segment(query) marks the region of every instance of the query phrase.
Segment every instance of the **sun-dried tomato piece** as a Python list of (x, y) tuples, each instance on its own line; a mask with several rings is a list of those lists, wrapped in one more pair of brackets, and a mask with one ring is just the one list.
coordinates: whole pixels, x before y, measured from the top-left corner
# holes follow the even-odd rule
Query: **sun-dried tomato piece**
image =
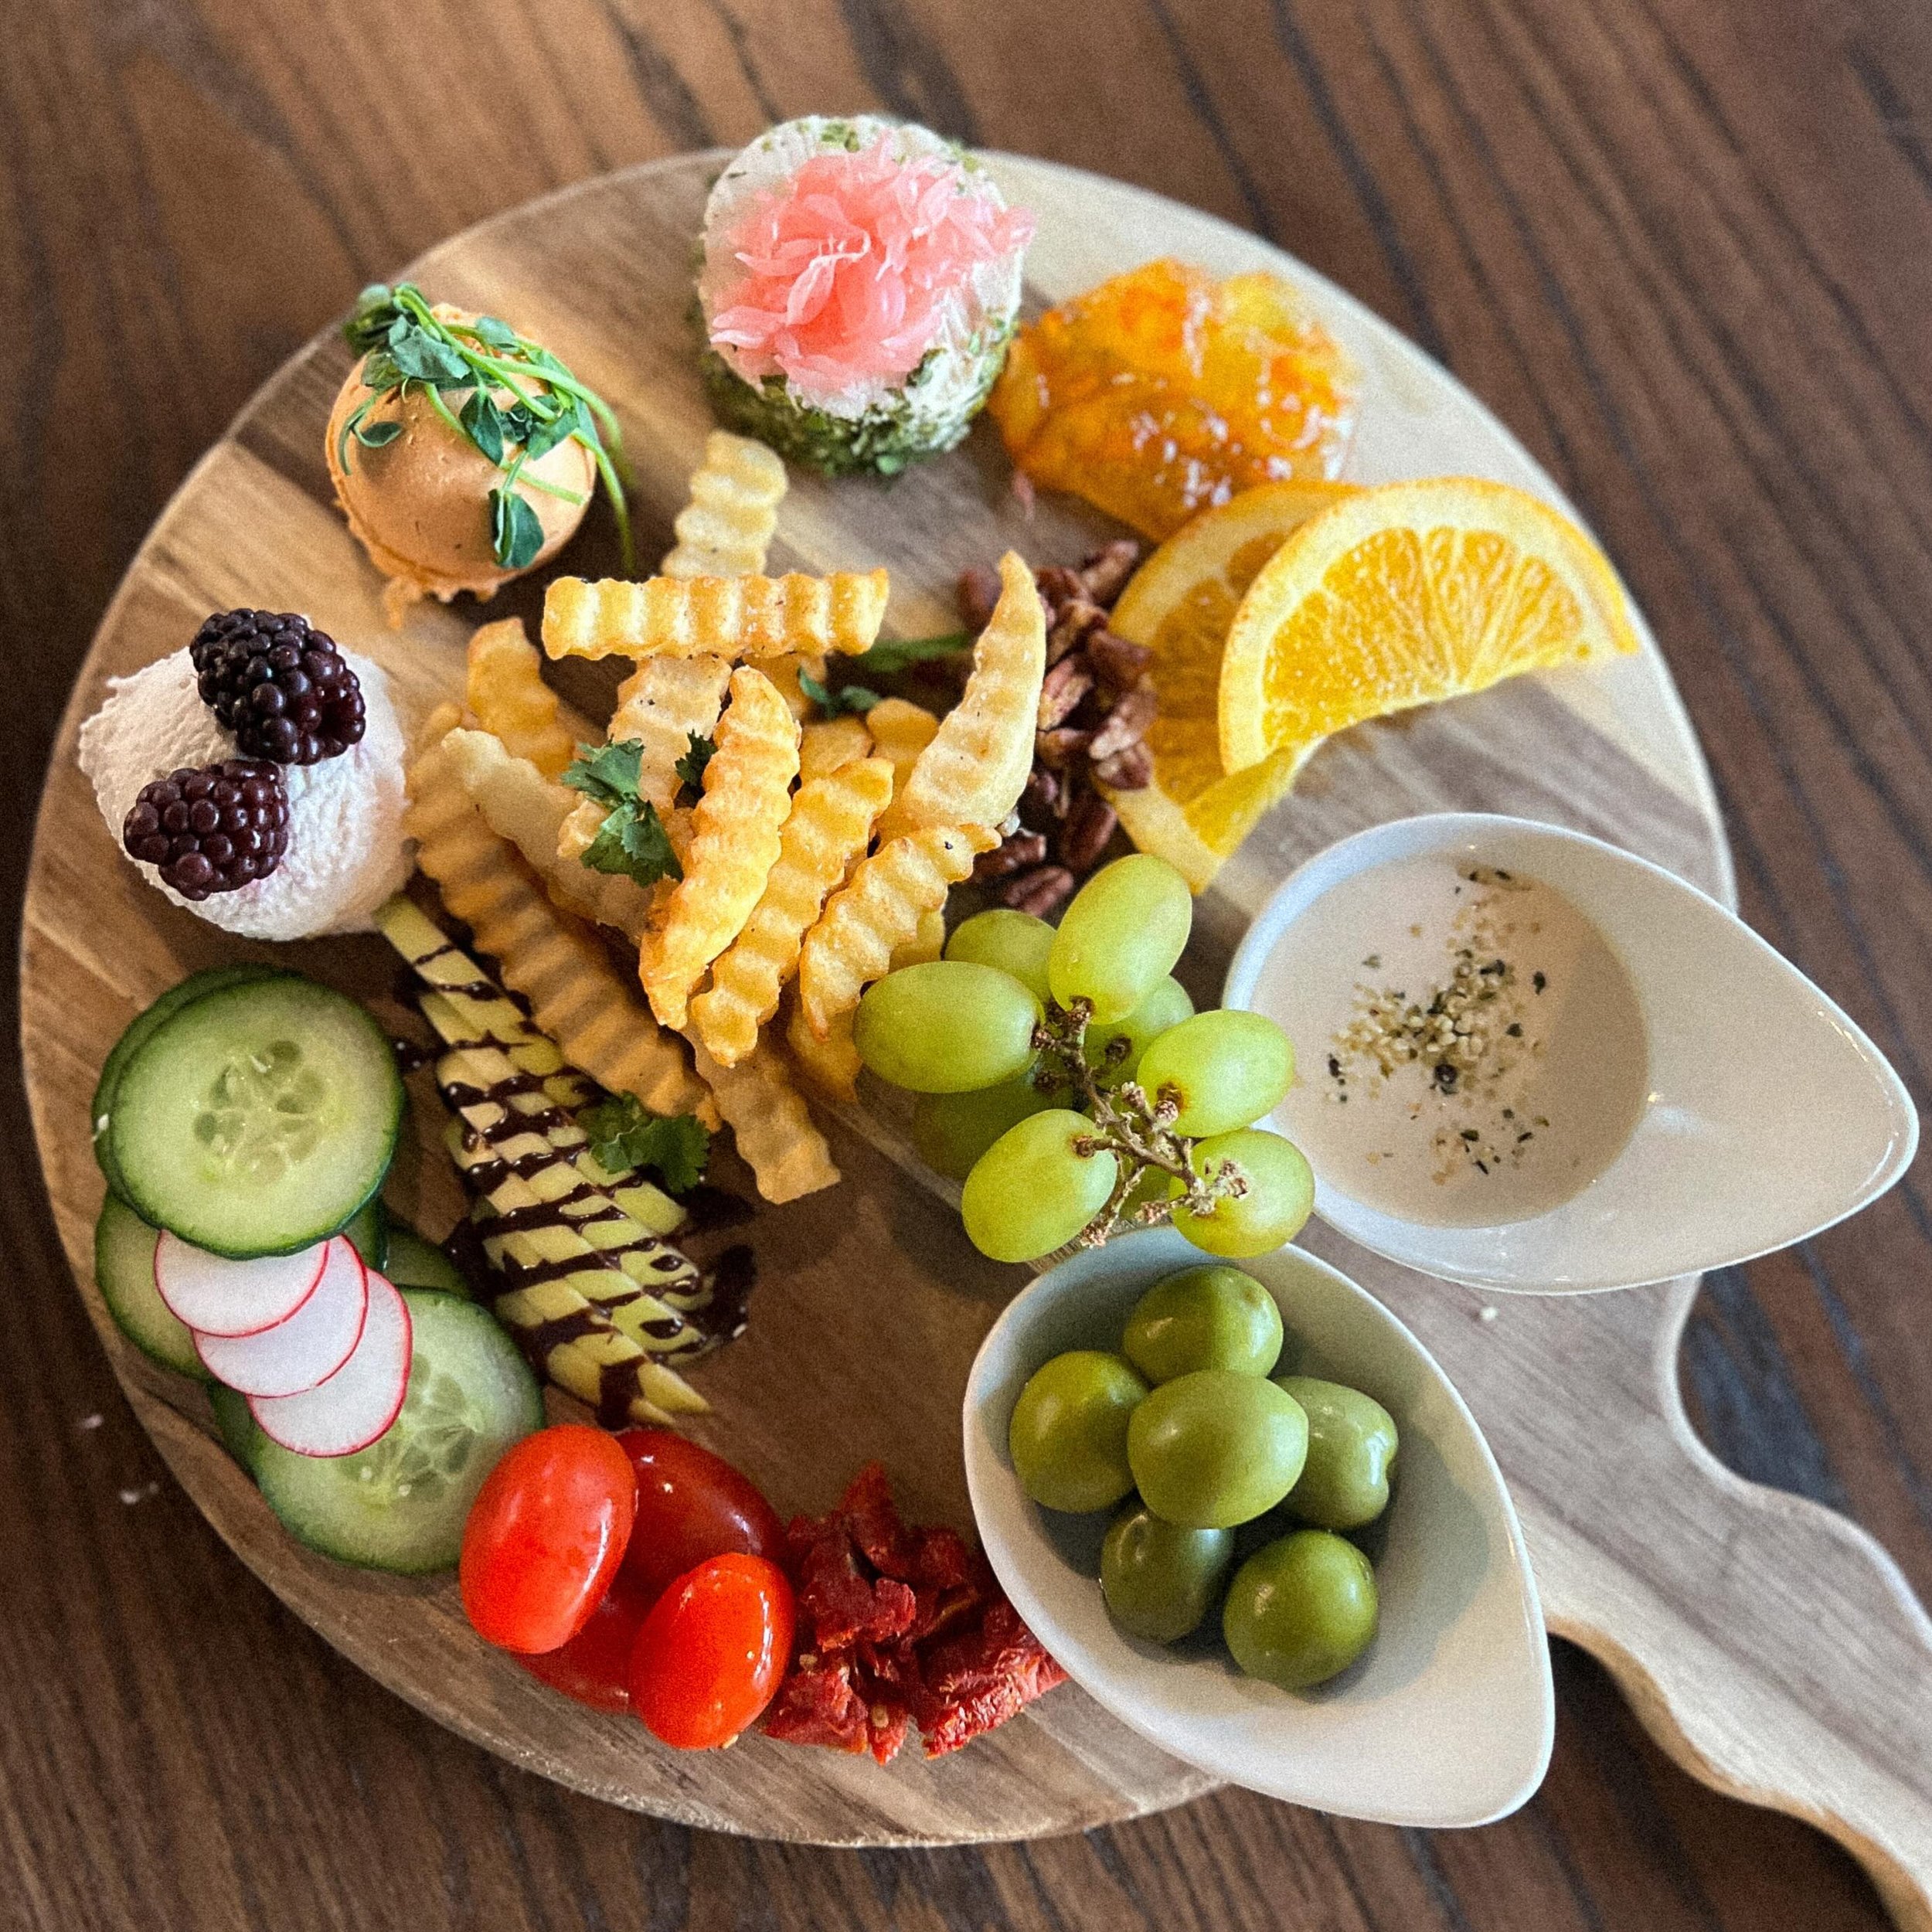
[(921, 1657), (921, 1684), (914, 1709), (928, 1757), (946, 1754), (1004, 1722), (1046, 1691), (1065, 1681), (1066, 1673), (1039, 1644), (1009, 1601), (1002, 1597), (990, 1604), (980, 1623), (929, 1645)]
[(916, 1619), (918, 1604), (910, 1587), (891, 1577), (869, 1578), (860, 1570), (856, 1549), (848, 1536), (815, 1539), (808, 1546), (798, 1569), (798, 1603), (811, 1620), (813, 1645), (820, 1653), (844, 1650), (861, 1638), (882, 1643), (908, 1631)]
[(783, 1682), (763, 1720), (766, 1733), (782, 1740), (804, 1745), (818, 1745), (857, 1755), (869, 1748), (870, 1737), (868, 1706), (852, 1682), (849, 1665), (842, 1662), (806, 1670), (795, 1667)]

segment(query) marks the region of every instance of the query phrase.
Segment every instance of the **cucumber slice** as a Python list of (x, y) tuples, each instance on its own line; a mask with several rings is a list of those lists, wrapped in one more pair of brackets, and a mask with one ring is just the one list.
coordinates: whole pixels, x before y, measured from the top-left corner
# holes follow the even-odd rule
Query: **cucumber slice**
[(393, 1153), (405, 1097), (390, 1044), (374, 1019), (353, 1000), (307, 978), (284, 975), (211, 991), (172, 1014), (125, 1061), (110, 1112), (107, 1141), (131, 1203), (144, 1218), (213, 1253), (236, 1258), (294, 1252), (338, 1232), (379, 1189)]
[(209, 1378), (196, 1353), (190, 1331), (165, 1304), (156, 1289), (153, 1260), (160, 1231), (146, 1223), (114, 1193), (106, 1196), (95, 1230), (95, 1277), (110, 1313), (121, 1332), (145, 1355), (162, 1366), (206, 1383)]
[(389, 1229), (389, 1255), (385, 1272), (397, 1287), (431, 1290), (454, 1294), (467, 1300), (474, 1299), (469, 1282), (446, 1253), (408, 1227), (394, 1224)]
[(255, 1475), (256, 1459), (266, 1438), (249, 1409), (246, 1398), (236, 1391), (220, 1384), (212, 1384), (207, 1392), (224, 1447), (251, 1478)]
[(111, 1190), (125, 1202), (129, 1199), (112, 1158), (107, 1130), (121, 1076), (132, 1054), (173, 1014), (200, 997), (230, 985), (274, 976), (277, 969), (250, 963), (202, 969), (163, 994), (130, 1023), (104, 1063), (94, 1097), (90, 1117), (95, 1155)]
[(372, 1197), (341, 1230), (366, 1267), (386, 1274), (392, 1233), (387, 1212), (379, 1196)]
[(326, 1459), (301, 1456), (262, 1437), (253, 1450), (253, 1471), (264, 1497), (291, 1532), (310, 1549), (345, 1563), (398, 1573), (421, 1574), (449, 1569), (457, 1563), (468, 1508), (489, 1471), (510, 1445), (542, 1426), (545, 1417), (537, 1382), (510, 1338), (485, 1310), (449, 1294), (412, 1289), (404, 1294), (414, 1327), (408, 1389), (402, 1412), (386, 1433), (366, 1450)]

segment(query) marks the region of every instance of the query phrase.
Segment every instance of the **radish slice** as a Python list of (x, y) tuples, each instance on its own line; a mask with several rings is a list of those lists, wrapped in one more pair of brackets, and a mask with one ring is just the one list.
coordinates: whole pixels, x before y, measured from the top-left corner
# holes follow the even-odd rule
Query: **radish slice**
[(300, 1393), (277, 1397), (249, 1396), (247, 1406), (270, 1439), (294, 1453), (320, 1458), (347, 1455), (368, 1447), (385, 1433), (401, 1410), (408, 1384), (413, 1338), (411, 1318), (400, 1294), (382, 1274), (367, 1270), (368, 1305), (361, 1338), (345, 1364), (328, 1379)]
[(196, 1334), (194, 1344), (202, 1365), (218, 1381), (243, 1394), (270, 1398), (291, 1396), (313, 1388), (341, 1369), (354, 1351), (363, 1332), (369, 1298), (364, 1266), (350, 1242), (339, 1235), (325, 1243), (325, 1265), (315, 1291), (291, 1317), (271, 1328), (243, 1338)]
[(288, 1320), (312, 1294), (324, 1271), (327, 1242), (291, 1254), (237, 1260), (208, 1253), (164, 1230), (158, 1241), (154, 1259), (156, 1291), (168, 1309), (187, 1326), (201, 1334), (232, 1338), (255, 1334)]

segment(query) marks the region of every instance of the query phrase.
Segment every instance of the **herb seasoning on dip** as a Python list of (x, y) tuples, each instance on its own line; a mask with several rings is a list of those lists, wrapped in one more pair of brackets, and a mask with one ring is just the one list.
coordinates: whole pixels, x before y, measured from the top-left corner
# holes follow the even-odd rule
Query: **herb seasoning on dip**
[(1295, 1017), (1288, 1024), (1304, 1077), (1277, 1114), (1328, 1184), (1372, 1208), (1408, 1219), (1454, 1226), (1498, 1225), (1530, 1219), (1571, 1199), (1612, 1162), (1630, 1137), (1645, 1101), (1648, 1059), (1641, 1011), (1623, 962), (1593, 923), (1555, 889), (1527, 876), (1438, 854), (1398, 862), (1347, 879), (1315, 901), (1285, 936), (1276, 971), (1295, 993)]

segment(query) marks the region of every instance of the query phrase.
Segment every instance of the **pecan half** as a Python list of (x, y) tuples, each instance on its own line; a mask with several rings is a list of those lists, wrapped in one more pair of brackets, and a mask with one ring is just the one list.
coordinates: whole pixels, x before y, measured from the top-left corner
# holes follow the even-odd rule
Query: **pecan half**
[(1134, 689), (1150, 666), (1153, 654), (1148, 648), (1130, 641), (1103, 628), (1086, 638), (1084, 655), (1088, 665), (1111, 687), (1121, 692)]
[(1094, 779), (1116, 791), (1139, 790), (1150, 784), (1153, 774), (1153, 759), (1144, 741), (1131, 743), (1103, 763), (1096, 763), (1092, 769)]
[(1056, 857), (1077, 874), (1084, 874), (1094, 866), (1113, 834), (1118, 821), (1115, 810), (1095, 792), (1086, 791), (1073, 806), (1056, 841)]
[(1069, 803), (1067, 790), (1055, 772), (1037, 766), (1029, 775), (1019, 807), (1022, 821), (1036, 826), (1056, 821), (1066, 815)]
[(1121, 696), (1098, 729), (1093, 733), (1087, 747), (1089, 757), (1097, 767), (1141, 740), (1156, 715), (1157, 702), (1151, 689), (1134, 689)]
[(1009, 837), (999, 845), (979, 855), (975, 862), (971, 876), (978, 882), (1001, 878), (1040, 864), (1047, 856), (1047, 838), (1043, 832), (1022, 831)]
[(1087, 731), (1063, 726), (1036, 733), (1036, 756), (1042, 764), (1063, 770), (1087, 748), (1092, 734)]
[(1071, 895), (1076, 883), (1073, 873), (1065, 866), (1046, 865), (1010, 878), (999, 888), (996, 895), (1003, 904), (1043, 918), (1053, 912)]
[(1087, 557), (1079, 573), (1088, 597), (1110, 608), (1117, 598), (1141, 558), (1143, 546), (1134, 539), (1124, 538), (1113, 540)]
[(975, 566), (961, 573), (957, 587), (957, 602), (962, 622), (968, 629), (978, 633), (988, 624), (1002, 591), (1002, 581), (997, 570), (985, 566)]
[(1049, 730), (1062, 723), (1094, 686), (1094, 679), (1079, 658), (1068, 656), (1046, 672), (1039, 702), (1037, 726), (1039, 730)]

